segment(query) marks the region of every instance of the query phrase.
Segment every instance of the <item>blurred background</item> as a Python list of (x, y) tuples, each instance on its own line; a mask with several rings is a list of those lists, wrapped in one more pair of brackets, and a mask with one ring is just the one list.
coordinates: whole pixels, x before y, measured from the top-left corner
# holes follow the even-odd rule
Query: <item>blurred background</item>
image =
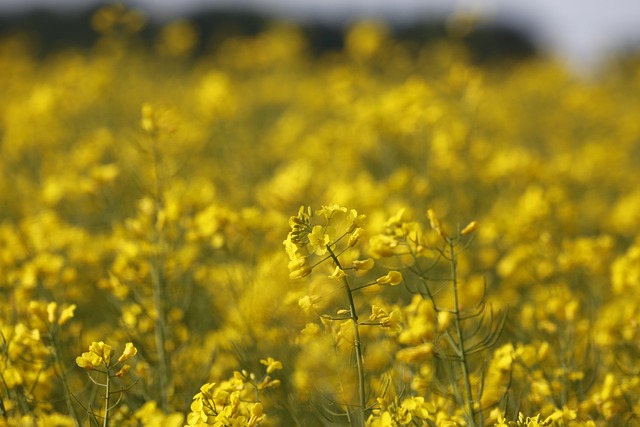
[[(266, 21), (274, 19), (292, 20), (304, 26), (317, 49), (339, 48), (342, 31), (354, 20), (368, 18), (384, 20), (395, 29), (396, 36), (413, 38), (436, 37), (442, 34), (451, 21), (473, 23), (467, 38), (470, 44), (483, 56), (502, 55), (526, 56), (534, 52), (557, 57), (579, 74), (590, 74), (610, 58), (635, 51), (640, 43), (640, 0), (530, 0), (323, 0), (131, 0), (125, 5), (142, 10), (152, 27), (177, 18), (189, 18), (197, 24), (202, 36), (210, 36), (212, 32), (233, 30), (250, 34), (259, 31)], [(0, 34), (22, 31), (35, 31), (39, 34), (45, 50), (69, 44), (78, 45), (90, 45), (95, 36), (88, 23), (88, 16), (105, 3), (87, 0), (0, 0)]]

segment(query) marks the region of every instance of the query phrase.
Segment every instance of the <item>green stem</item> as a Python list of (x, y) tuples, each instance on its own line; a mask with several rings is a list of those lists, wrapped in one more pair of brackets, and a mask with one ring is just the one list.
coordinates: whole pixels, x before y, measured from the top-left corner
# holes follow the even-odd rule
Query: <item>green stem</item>
[(59, 373), (65, 392), (65, 398), (69, 412), (73, 418), (76, 426), (81, 426), (80, 418), (76, 411), (72, 401), (71, 400), (71, 392), (66, 374), (63, 366), (60, 360), (58, 351), (60, 347), (57, 337), (57, 332), (53, 326), (54, 325), (49, 325), (48, 329), (52, 344), (52, 355), (56, 369)]
[[(352, 291), (345, 275), (342, 279), (345, 290), (346, 291), (349, 304), (350, 318), (353, 326), (354, 334), (354, 343), (356, 355), (356, 366), (358, 378), (359, 402), (359, 409), (358, 413), (359, 417), (359, 423), (364, 426), (366, 401), (365, 400), (365, 389), (364, 372), (362, 348), (360, 339), (358, 319)], [(343, 269), (337, 257), (330, 247), (327, 245), (327, 249), (333, 261), (338, 268)]]
[(458, 294), (457, 271), (457, 260), (454, 242), (448, 237), (447, 242), (449, 246), (449, 252), (451, 267), (453, 293), (454, 295), (454, 316), (456, 331), (458, 339), (457, 350), (459, 354), (465, 390), (465, 398), (464, 398), (468, 413), (470, 426), (475, 427), (475, 412), (469, 372), (468, 363), (466, 356), (464, 341), (464, 336), (461, 323), (460, 307)]
[(168, 381), (168, 365), (165, 348), (166, 335), (165, 332), (166, 328), (165, 319), (165, 296), (163, 279), (158, 264), (157, 257), (154, 256), (152, 272), (151, 271), (154, 291), (153, 294), (154, 304), (157, 311), (155, 326), (154, 330), (155, 338), (156, 351), (158, 355), (158, 370), (160, 398), (161, 409), (166, 413), (168, 409), (167, 391)]
[(156, 350), (158, 357), (158, 371), (160, 399), (160, 405), (163, 412), (168, 413), (168, 401), (169, 367), (166, 351), (166, 332), (167, 328), (166, 319), (166, 286), (162, 269), (165, 261), (164, 234), (157, 228), (158, 216), (164, 207), (163, 186), (162, 160), (157, 145), (157, 139), (152, 137), (152, 150), (155, 179), (155, 210), (153, 242), (154, 251), (151, 262), (152, 263), (151, 274), (153, 289), (153, 301), (157, 312), (155, 322), (154, 335)]
[(107, 367), (106, 379), (105, 386), (105, 407), (103, 421), (103, 427), (107, 427), (108, 425), (109, 418), (110, 394), (110, 379), (111, 377), (110, 372), (110, 368)]

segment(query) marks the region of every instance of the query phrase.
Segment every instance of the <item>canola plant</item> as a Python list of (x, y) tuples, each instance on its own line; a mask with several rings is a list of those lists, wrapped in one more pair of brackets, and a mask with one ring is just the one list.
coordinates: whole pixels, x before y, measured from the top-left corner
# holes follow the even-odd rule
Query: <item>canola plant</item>
[(204, 53), (193, 55), (199, 33), (185, 20), (163, 27), (150, 48), (136, 36), (145, 23), (141, 15), (121, 7), (106, 7), (91, 22), (101, 36), (92, 48), (59, 50), (40, 58), (26, 36), (0, 39), (0, 293), (0, 426), (289, 426), (337, 425), (372, 426), (580, 426), (637, 425), (640, 412), (640, 292), (640, 120), (640, 73), (633, 59), (613, 65), (592, 79), (577, 78), (551, 58), (535, 57), (505, 66), (476, 65), (456, 38), (419, 45), (396, 41), (381, 23), (360, 22), (348, 29), (343, 50), (313, 56), (301, 31), (289, 25), (275, 24), (256, 36), (230, 37)]

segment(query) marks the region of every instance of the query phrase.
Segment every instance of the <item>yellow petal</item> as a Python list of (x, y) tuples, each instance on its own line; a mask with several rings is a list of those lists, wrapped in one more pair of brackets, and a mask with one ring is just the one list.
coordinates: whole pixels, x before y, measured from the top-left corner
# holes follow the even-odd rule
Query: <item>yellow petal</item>
[(119, 357), (118, 362), (122, 362), (127, 360), (131, 358), (137, 354), (137, 348), (131, 342), (127, 342), (129, 343), (126, 343), (125, 348), (122, 355)]
[(63, 325), (67, 323), (70, 319), (74, 317), (74, 312), (77, 307), (74, 303), (64, 309), (61, 313), (58, 322), (59, 325)]
[(117, 376), (115, 377), (120, 377), (127, 373), (130, 370), (131, 366), (127, 364), (125, 364), (115, 375)]
[(387, 276), (389, 277), (389, 283), (392, 285), (397, 285), (401, 283), (403, 279), (402, 274), (398, 271), (390, 271)]
[(357, 270), (362, 271), (366, 271), (371, 269), (374, 265), (374, 261), (372, 258), (368, 258), (364, 260), (357, 260), (353, 262), (353, 267)]
[(340, 280), (344, 277), (346, 277), (346, 273), (343, 270), (336, 266), (334, 271), (332, 275), (329, 276), (329, 278)]
[(47, 319), (49, 323), (55, 323), (56, 320), (57, 304), (56, 302), (51, 302), (46, 306), (47, 314), (48, 314)]

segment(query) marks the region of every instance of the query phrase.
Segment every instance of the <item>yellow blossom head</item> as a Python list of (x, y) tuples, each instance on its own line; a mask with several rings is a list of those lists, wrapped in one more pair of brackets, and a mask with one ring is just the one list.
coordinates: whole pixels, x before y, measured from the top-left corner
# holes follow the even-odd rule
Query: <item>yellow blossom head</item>
[(77, 365), (88, 370), (92, 370), (102, 365), (110, 366), (111, 357), (113, 353), (111, 346), (101, 341), (99, 342), (93, 342), (90, 346), (88, 352), (84, 352), (81, 356), (76, 358)]

